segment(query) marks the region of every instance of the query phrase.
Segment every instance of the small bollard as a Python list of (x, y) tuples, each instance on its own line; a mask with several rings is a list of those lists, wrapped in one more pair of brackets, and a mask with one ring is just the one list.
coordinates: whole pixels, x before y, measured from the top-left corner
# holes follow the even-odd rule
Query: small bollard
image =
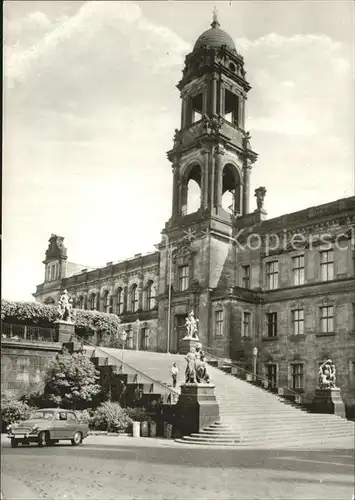
[(140, 437), (140, 422), (133, 422), (133, 437)]
[(149, 432), (148, 423), (147, 421), (143, 421), (142, 423), (141, 421), (141, 436), (143, 437), (147, 437), (149, 436)]
[(173, 424), (172, 426), (172, 424), (168, 424), (167, 427), (167, 433), (166, 438), (168, 439), (172, 439)]
[(156, 422), (152, 421), (151, 420), (150, 427), (150, 437), (156, 437), (156, 433), (157, 433), (156, 431), (157, 427)]
[(167, 431), (168, 423), (166, 422), (164, 422), (164, 438), (167, 438)]

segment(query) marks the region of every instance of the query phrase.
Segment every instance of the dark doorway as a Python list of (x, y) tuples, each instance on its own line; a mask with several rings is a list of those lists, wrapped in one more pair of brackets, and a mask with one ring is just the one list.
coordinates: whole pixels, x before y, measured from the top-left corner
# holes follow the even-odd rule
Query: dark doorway
[(272, 390), (276, 389), (277, 385), (277, 365), (275, 364), (267, 364), (266, 366), (266, 370), (268, 382), (268, 388)]
[(180, 343), (181, 339), (185, 337), (186, 333), (185, 323), (186, 319), (186, 315), (184, 314), (177, 314), (179, 315), (175, 315), (174, 326), (174, 330), (175, 332), (173, 345), (171, 346), (172, 348), (171, 352), (179, 352)]

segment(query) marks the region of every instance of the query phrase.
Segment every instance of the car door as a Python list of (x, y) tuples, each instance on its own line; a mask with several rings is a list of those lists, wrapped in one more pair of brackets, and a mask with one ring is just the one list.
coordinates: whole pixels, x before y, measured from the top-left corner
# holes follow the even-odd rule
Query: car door
[(54, 420), (55, 424), (55, 430), (54, 435), (55, 439), (64, 439), (67, 437), (68, 433), (68, 427), (67, 423), (68, 419), (67, 415), (67, 411), (60, 411), (58, 412), (57, 412)]
[(72, 438), (74, 434), (78, 428), (78, 421), (76, 415), (75, 416), (74, 412), (69, 412), (68, 410), (67, 415), (67, 422), (66, 433), (68, 438)]

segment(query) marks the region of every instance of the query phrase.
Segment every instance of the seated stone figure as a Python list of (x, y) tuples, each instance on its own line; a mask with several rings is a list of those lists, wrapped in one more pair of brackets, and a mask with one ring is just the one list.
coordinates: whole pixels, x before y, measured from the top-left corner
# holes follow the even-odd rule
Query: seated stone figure
[(206, 358), (202, 350), (202, 346), (199, 343), (196, 347), (195, 367), (196, 377), (196, 382), (199, 383), (208, 383), (210, 382), (210, 378), (207, 371), (206, 364)]
[(187, 362), (187, 364), (185, 372), (185, 383), (195, 383), (196, 381), (196, 375), (195, 366), (196, 354), (195, 349), (196, 348), (192, 347), (190, 352), (187, 354), (185, 358)]
[(336, 371), (335, 366), (331, 359), (329, 359), (324, 362), (323, 362), (319, 368), (319, 385), (321, 389), (325, 389), (334, 388), (336, 387)]

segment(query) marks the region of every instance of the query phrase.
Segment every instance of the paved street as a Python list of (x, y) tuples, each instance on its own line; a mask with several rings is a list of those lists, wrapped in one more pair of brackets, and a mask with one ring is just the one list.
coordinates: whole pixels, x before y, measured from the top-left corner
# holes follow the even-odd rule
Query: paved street
[(90, 436), (82, 446), (58, 445), (53, 448), (23, 447), (12, 449), (3, 435), (2, 440), (2, 490), (6, 500), (20, 499), (29, 500), (33, 498), (62, 499), (207, 499), (308, 499), (330, 498), (342, 500), (351, 500), (354, 487), (354, 458), (350, 443), (338, 449), (327, 447), (316, 449), (271, 450), (225, 449), (187, 447), (168, 440), (137, 439), (126, 437)]

